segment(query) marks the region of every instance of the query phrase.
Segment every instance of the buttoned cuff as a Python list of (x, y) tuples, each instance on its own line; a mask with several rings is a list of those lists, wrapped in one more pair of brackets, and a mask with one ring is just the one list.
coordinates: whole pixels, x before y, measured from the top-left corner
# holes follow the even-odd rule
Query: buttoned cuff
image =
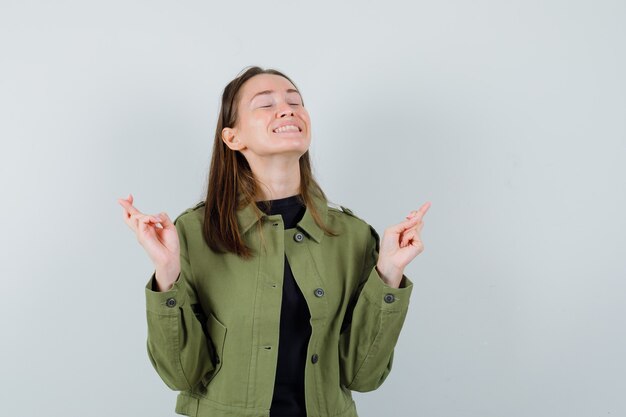
[(145, 287), (146, 306), (147, 311), (163, 315), (177, 315), (177, 307), (182, 307), (187, 300), (186, 283), (180, 273), (170, 290), (161, 292), (156, 290), (156, 270), (152, 275)]
[(375, 267), (373, 267), (365, 284), (362, 291), (369, 301), (379, 306), (381, 310), (392, 311), (401, 311), (407, 309), (410, 297), (413, 287), (413, 283), (404, 273), (399, 288), (390, 287), (383, 280)]

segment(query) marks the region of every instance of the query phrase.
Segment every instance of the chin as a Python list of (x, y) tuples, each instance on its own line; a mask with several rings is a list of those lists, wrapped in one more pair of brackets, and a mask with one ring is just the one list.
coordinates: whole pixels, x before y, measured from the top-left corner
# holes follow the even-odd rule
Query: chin
[(291, 149), (289, 152), (290, 153), (297, 154), (298, 158), (299, 158), (306, 153), (309, 149), (308, 147), (304, 148)]

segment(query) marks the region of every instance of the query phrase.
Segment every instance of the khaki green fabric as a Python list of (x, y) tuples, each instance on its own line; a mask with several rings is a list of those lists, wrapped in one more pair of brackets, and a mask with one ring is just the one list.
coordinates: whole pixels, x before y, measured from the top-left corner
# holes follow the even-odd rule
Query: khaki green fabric
[(406, 316), (413, 284), (405, 275), (398, 289), (385, 285), (375, 267), (378, 256), (379, 237), (374, 228), (347, 209), (316, 198), (315, 203), (326, 224), (340, 233), (338, 237), (329, 237), (316, 225), (308, 208), (296, 228), (284, 230), (281, 215), (264, 215), (261, 221), (266, 247), (263, 252), (252, 204), (238, 212), (238, 224), (246, 242), (257, 254), (247, 262), (232, 254), (215, 254), (203, 240), (201, 229), (204, 213), (203, 203), (183, 212), (175, 220), (181, 247), (181, 273), (173, 287), (167, 292), (153, 291), (154, 272), (145, 288), (148, 327), (147, 348), (151, 363), (168, 388), (179, 391), (175, 409), (178, 414), (201, 417), (250, 417), (269, 416), (276, 370), (285, 254), (310, 311), (312, 329), (305, 367), (305, 396), (308, 417), (353, 417), (358, 415), (350, 391), (373, 391), (382, 384), (391, 370), (394, 349)]

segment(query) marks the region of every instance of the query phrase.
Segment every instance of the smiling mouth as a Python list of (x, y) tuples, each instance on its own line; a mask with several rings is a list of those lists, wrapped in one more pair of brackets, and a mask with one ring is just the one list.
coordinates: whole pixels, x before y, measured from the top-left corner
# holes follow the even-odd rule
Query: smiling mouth
[(302, 131), (298, 126), (292, 125), (287, 125), (273, 130), (273, 133), (301, 133)]

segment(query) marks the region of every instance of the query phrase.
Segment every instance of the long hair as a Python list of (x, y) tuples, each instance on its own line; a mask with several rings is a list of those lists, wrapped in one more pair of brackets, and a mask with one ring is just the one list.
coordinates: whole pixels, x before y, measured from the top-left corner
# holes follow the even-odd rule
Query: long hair
[[(237, 122), (237, 107), (241, 97), (240, 89), (247, 80), (258, 74), (272, 74), (282, 76), (291, 82), (297, 90), (298, 89), (290, 78), (276, 69), (263, 69), (257, 66), (251, 66), (246, 68), (235, 78), (227, 84), (223, 91), (220, 110), (217, 122), (207, 186), (203, 232), (204, 239), (211, 249), (218, 253), (231, 252), (245, 259), (252, 257), (252, 249), (246, 245), (239, 231), (236, 212), (247, 205), (255, 202), (255, 198), (259, 195), (260, 188), (244, 155), (229, 148), (222, 139), (222, 130), (226, 127), (233, 127)], [(324, 224), (313, 202), (314, 194), (327, 201), (327, 197), (313, 176), (308, 149), (299, 159), (300, 173), (300, 193), (303, 202), (310, 211), (315, 222), (327, 235), (336, 236), (336, 232)], [(253, 203), (256, 215), (260, 219), (264, 213)], [(262, 222), (257, 222), (258, 231), (261, 232)]]

